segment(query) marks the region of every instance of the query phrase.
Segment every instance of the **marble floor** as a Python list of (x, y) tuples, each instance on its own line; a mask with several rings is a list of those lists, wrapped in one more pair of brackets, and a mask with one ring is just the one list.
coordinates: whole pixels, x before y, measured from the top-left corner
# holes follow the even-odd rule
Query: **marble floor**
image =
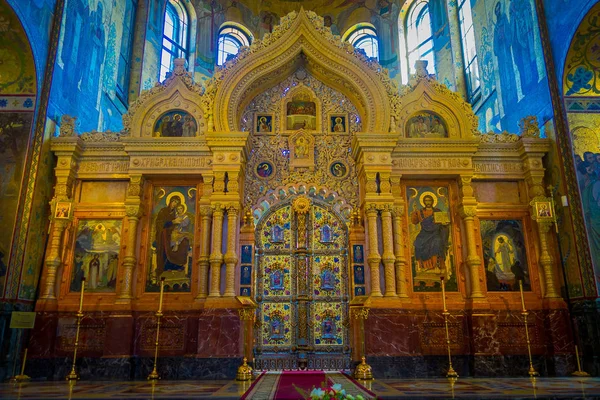
[[(445, 379), (404, 380), (400, 379), (379, 379), (369, 382), (360, 382), (370, 391), (376, 394), (378, 399), (515, 399), (585, 399), (600, 398), (600, 378), (540, 378), (533, 382), (527, 378), (460, 378), (452, 385)], [(0, 399), (10, 400), (15, 399), (155, 399), (183, 399), (187, 400), (202, 399), (239, 399), (250, 387), (250, 383), (226, 381), (160, 381), (154, 385), (145, 381), (107, 382), (81, 381), (72, 386), (65, 382), (31, 382), (19, 385), (8, 383), (0, 384)], [(268, 400), (254, 396), (254, 400)]]

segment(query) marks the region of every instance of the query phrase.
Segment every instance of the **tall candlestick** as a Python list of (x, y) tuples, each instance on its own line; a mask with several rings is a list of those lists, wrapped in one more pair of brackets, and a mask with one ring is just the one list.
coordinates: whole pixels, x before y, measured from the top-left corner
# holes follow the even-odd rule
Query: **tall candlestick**
[(445, 295), (445, 284), (444, 277), (441, 277), (442, 294), (443, 302), (443, 307), (445, 313), (447, 311)]
[(163, 277), (161, 278), (160, 289), (159, 306), (158, 311), (159, 313), (162, 311), (162, 307), (164, 290), (164, 284), (165, 278)]
[(84, 276), (81, 280), (81, 287), (80, 296), (79, 309), (79, 313), (83, 312), (82, 311), (83, 302), (85, 285), (85, 278)]
[(524, 313), (526, 310), (524, 301), (523, 286), (522, 280), (519, 280), (520, 294), (521, 297), (522, 309)]

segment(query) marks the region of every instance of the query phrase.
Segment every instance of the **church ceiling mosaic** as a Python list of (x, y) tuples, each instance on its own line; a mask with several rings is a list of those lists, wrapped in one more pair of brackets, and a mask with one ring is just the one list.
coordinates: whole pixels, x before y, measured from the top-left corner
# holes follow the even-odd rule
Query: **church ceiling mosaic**
[(566, 59), (563, 83), (563, 93), (567, 96), (598, 96), (600, 93), (600, 59), (597, 57), (600, 50), (600, 21), (598, 17), (600, 10), (600, 5), (596, 5), (583, 20), (574, 37)]

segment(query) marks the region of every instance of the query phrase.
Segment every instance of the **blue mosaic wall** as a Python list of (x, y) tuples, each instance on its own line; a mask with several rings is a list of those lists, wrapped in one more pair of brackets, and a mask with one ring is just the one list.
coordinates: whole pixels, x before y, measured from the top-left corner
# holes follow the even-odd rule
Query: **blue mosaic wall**
[(128, 85), (127, 77), (130, 71), (127, 65), (133, 30), (134, 14), (136, 1), (132, 0), (113, 1), (109, 0), (66, 0), (53, 78), (50, 101), (48, 111), (49, 117), (58, 122), (63, 114), (78, 116), (77, 131), (82, 132), (93, 130), (120, 130), (122, 126), (121, 115), (126, 112)]

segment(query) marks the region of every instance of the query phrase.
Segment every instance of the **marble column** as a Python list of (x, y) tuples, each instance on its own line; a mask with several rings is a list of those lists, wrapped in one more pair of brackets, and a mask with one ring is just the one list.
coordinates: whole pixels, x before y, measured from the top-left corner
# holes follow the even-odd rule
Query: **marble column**
[(212, 233), (212, 249), (209, 260), (211, 270), (210, 273), (210, 288), (209, 297), (216, 297), (220, 296), (221, 266), (223, 262), (223, 256), (221, 252), (222, 242), (223, 218), (223, 210), (221, 204), (215, 203), (212, 207), (213, 220)]
[(133, 273), (135, 266), (137, 263), (136, 251), (137, 245), (137, 230), (139, 221), (141, 214), (141, 205), (132, 206), (126, 206), (126, 213), (128, 220), (128, 227), (127, 232), (125, 254), (123, 260), (123, 270), (122, 281), (120, 285), (117, 298), (117, 302), (129, 302), (133, 297)]
[(408, 298), (408, 293), (406, 275), (406, 260), (404, 250), (404, 243), (401, 219), (404, 214), (404, 205), (394, 206), (393, 220), (394, 246), (395, 261), (396, 285), (397, 295), (402, 298)]
[(238, 225), (238, 216), (239, 210), (236, 205), (229, 205), (227, 208), (228, 228), (227, 241), (227, 250), (224, 259), (226, 266), (226, 275), (225, 290), (224, 297), (231, 297), (235, 296), (235, 270), (238, 260), (236, 252)]
[(392, 225), (392, 205), (386, 204), (383, 208), (381, 215), (382, 221), (383, 251), (382, 259), (384, 264), (385, 292), (385, 297), (396, 297), (397, 295), (396, 291), (395, 268), (394, 264), (395, 262), (395, 257), (393, 243), (394, 239)]
[(538, 227), (540, 239), (540, 252), (539, 263), (544, 273), (545, 287), (545, 291), (544, 298), (558, 298), (560, 297), (556, 290), (553, 271), (553, 261), (548, 249), (547, 235), (552, 225), (552, 222), (545, 222), (538, 221)]
[(211, 207), (207, 205), (204, 205), (199, 207), (201, 218), (201, 227), (200, 250), (197, 264), (199, 277), (198, 282), (198, 294), (196, 298), (206, 298), (208, 294), (208, 275), (210, 255), (210, 243), (211, 221), (212, 211)]
[(44, 269), (43, 273), (44, 285), (42, 289), (40, 297), (41, 299), (54, 300), (56, 299), (56, 291), (55, 289), (58, 269), (61, 264), (61, 258), (60, 251), (63, 233), (70, 222), (70, 220), (54, 219), (50, 235), (51, 238), (46, 251), (47, 255), (44, 261)]
[(368, 204), (366, 207), (366, 213), (368, 222), (369, 252), (367, 259), (370, 268), (371, 284), (371, 296), (376, 297), (382, 297), (382, 294), (380, 286), (380, 278), (379, 267), (381, 260), (378, 248), (378, 237), (377, 224), (378, 212), (376, 204)]

